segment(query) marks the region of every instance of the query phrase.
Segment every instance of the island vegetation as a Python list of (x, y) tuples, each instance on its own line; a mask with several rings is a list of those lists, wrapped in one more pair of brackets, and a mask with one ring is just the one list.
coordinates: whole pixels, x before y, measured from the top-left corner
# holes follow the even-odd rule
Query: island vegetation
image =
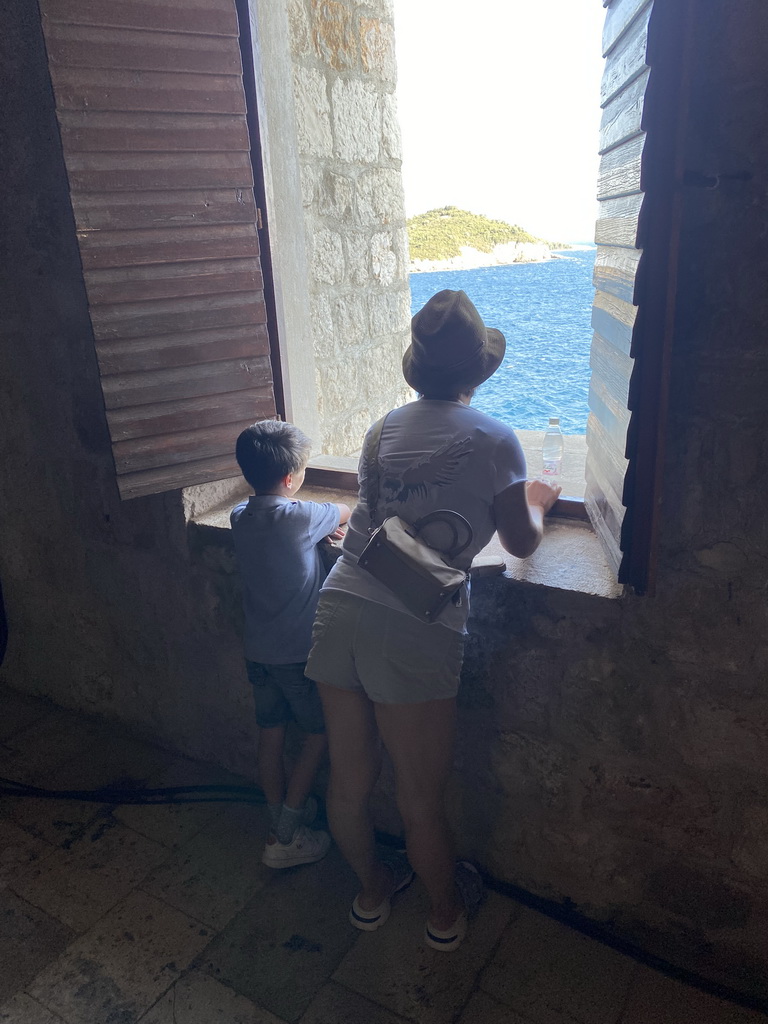
[(408, 236), (411, 260), (445, 261), (461, 256), (462, 249), (468, 248), (490, 254), (498, 246), (510, 243), (529, 243), (552, 249), (568, 248), (568, 246), (548, 242), (534, 236), (519, 226), (493, 219), (451, 206), (446, 206), (414, 216), (407, 221)]

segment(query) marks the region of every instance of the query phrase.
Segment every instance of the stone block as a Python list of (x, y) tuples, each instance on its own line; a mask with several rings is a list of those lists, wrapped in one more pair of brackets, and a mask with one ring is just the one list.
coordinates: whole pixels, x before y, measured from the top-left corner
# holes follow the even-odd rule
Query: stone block
[(356, 79), (336, 79), (331, 86), (331, 98), (334, 144), (334, 155), (339, 159), (350, 163), (367, 164), (373, 163), (378, 158), (381, 135), (381, 113), (379, 92), (370, 84)]
[[(344, 294), (331, 301), (331, 305), (334, 323), (334, 327), (339, 347), (342, 352), (351, 348), (367, 344), (369, 334), (367, 300), (365, 293), (361, 290)], [(348, 364), (343, 360), (339, 366), (339, 374), (342, 379), (349, 373)]]
[(30, 995), (70, 1024), (93, 1024), (97, 1021), (136, 1021), (180, 975), (211, 938), (207, 928), (146, 894), (135, 892), (103, 918), (85, 935), (68, 946), (65, 952), (26, 987)]
[(625, 1008), (621, 1018), (623, 1024), (704, 1024), (765, 1024), (766, 1018), (763, 1014), (738, 1006), (658, 973), (638, 964), (631, 984)]
[(385, 167), (374, 167), (367, 170), (359, 175), (357, 181), (357, 217), (360, 225), (380, 228), (385, 225), (392, 225), (401, 230), (405, 220), (402, 179), (398, 170)]
[(201, 970), (292, 1024), (300, 1018), (360, 934), (347, 921), (348, 909), (357, 887), (354, 877), (334, 847), (322, 862), (293, 871), (275, 872), (271, 881), (230, 923), (214, 940), (199, 960)]
[[(71, 929), (35, 906), (6, 889), (0, 892), (0, 1005), (27, 986), (40, 971), (55, 961), (65, 947), (76, 936)], [(16, 1024), (15, 1018), (11, 1017), (11, 1021)]]
[(397, 107), (397, 101), (395, 93), (384, 93), (381, 98), (382, 110), (382, 141), (383, 153), (392, 160), (398, 161), (402, 160), (402, 149), (401, 130)]
[(397, 279), (397, 257), (392, 247), (393, 242), (392, 234), (381, 232), (373, 235), (371, 239), (371, 269), (373, 279), (385, 287), (390, 285)]
[[(403, 306), (400, 291), (381, 292), (371, 291), (368, 296), (369, 329), (371, 337), (378, 338), (386, 336), (390, 337), (394, 336), (399, 340), (408, 327), (409, 320), (403, 319)], [(397, 356), (402, 357), (402, 351), (397, 342), (393, 342)]]
[(319, 228), (310, 235), (311, 263), (313, 281), (324, 284), (338, 284), (344, 280), (344, 256), (341, 233)]
[(355, 191), (355, 182), (351, 177), (326, 170), (319, 178), (317, 194), (317, 209), (321, 215), (342, 222), (346, 222), (351, 218), (353, 211)]
[(302, 58), (312, 54), (312, 43), (310, 22), (306, 7), (305, 0), (288, 0), (286, 5), (292, 54), (296, 57)]
[(359, 20), (360, 47), (362, 66), (366, 73), (373, 74), (389, 83), (394, 84), (396, 79), (395, 43), (393, 26), (376, 18), (363, 17)]
[(297, 135), (299, 150), (302, 155), (318, 158), (331, 157), (333, 150), (331, 126), (330, 106), (326, 90), (325, 76), (317, 69), (298, 66), (294, 68), (294, 87)]
[(382, 1007), (334, 982), (329, 982), (318, 994), (302, 1017), (301, 1024), (362, 1024), (402, 1024), (401, 1018), (395, 1016)]
[(63, 1024), (62, 1019), (51, 1013), (23, 992), (18, 994), (0, 1007), (0, 1024)]
[(42, 839), (31, 834), (9, 821), (4, 821), (0, 830), (0, 890), (5, 888), (17, 875), (30, 865), (38, 864), (54, 852), (54, 848)]
[(346, 258), (347, 280), (351, 283), (362, 286), (369, 282), (371, 274), (370, 267), (370, 246), (368, 234), (349, 230), (344, 233), (344, 243), (346, 251)]
[(545, 1024), (572, 1024), (577, 1021), (588, 1021), (592, 1024), (614, 1024), (620, 1014), (635, 966), (632, 960), (532, 910), (524, 909), (506, 930), (494, 959), (481, 977), (480, 988), (525, 1018)]
[(309, 161), (305, 158), (301, 163), (300, 170), (302, 204), (310, 218), (314, 211), (316, 204), (319, 187), (319, 183), (321, 176), (321, 169), (314, 163)]
[(176, 982), (141, 1019), (141, 1024), (284, 1024), (278, 1017), (204, 974), (193, 970)]
[(315, 52), (320, 59), (336, 71), (347, 71), (357, 66), (358, 60), (358, 42), (355, 36), (352, 12), (347, 5), (337, 0), (311, 0), (312, 34)]
[(331, 309), (331, 300), (325, 293), (315, 293), (310, 297), (313, 333), (313, 340), (315, 356), (318, 361), (329, 362), (335, 358), (336, 344), (334, 322)]

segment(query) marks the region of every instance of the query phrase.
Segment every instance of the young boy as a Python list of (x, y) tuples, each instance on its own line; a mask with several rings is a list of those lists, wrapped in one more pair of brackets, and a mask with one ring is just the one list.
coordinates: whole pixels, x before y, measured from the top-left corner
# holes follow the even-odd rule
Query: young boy
[[(303, 481), (312, 443), (297, 427), (274, 419), (255, 423), (240, 434), (236, 444), (236, 459), (254, 495), (233, 509), (231, 519), (236, 556), (243, 583), (245, 656), (248, 676), (254, 690), (257, 723), (260, 727), (258, 760), (261, 782), (269, 807), (271, 829), (262, 859), (269, 867), (282, 868), (318, 861), (327, 853), (331, 840), (326, 832), (309, 830), (306, 823), (311, 816), (307, 800), (318, 766), (326, 750), (325, 726), (316, 685), (303, 675), (311, 643), (311, 631), (324, 573), (317, 545), (325, 536), (340, 536), (339, 528), (351, 515), (347, 505), (293, 500)], [(285, 779), (284, 742), (287, 723), (293, 719), (305, 734), (303, 748), (289, 779)]]

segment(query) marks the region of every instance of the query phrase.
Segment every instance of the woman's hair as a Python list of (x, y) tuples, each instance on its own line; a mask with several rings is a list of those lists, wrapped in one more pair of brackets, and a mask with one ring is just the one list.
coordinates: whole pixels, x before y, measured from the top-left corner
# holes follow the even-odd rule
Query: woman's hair
[(438, 390), (420, 393), (420, 397), (430, 400), (456, 401), (463, 397), (471, 397), (475, 394), (476, 388), (472, 387), (464, 390), (460, 390), (442, 391)]
[(299, 472), (307, 463), (311, 449), (311, 440), (294, 425), (276, 420), (264, 420), (255, 423), (244, 430), (237, 439), (235, 453), (237, 462), (246, 481), (256, 491), (268, 491), (288, 475)]

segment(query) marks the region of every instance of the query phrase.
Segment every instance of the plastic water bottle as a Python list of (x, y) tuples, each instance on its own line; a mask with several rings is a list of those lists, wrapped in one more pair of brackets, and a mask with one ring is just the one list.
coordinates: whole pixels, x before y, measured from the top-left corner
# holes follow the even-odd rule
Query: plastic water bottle
[(556, 487), (560, 484), (561, 478), (564, 444), (564, 440), (559, 421), (559, 417), (550, 417), (548, 427), (544, 435), (542, 450), (542, 481)]

